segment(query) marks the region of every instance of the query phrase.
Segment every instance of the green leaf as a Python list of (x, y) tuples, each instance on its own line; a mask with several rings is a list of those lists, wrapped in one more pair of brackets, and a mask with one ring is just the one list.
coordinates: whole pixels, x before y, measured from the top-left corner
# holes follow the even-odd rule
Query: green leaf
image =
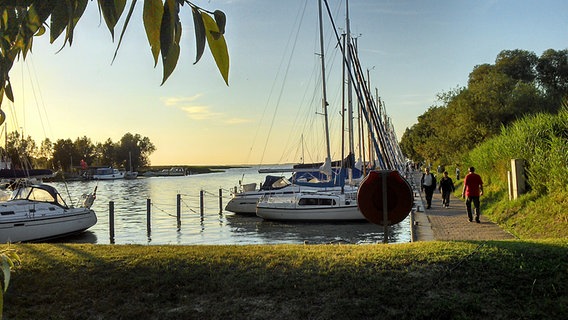
[(157, 64), (160, 51), (160, 29), (163, 15), (164, 11), (164, 7), (161, 0), (144, 0), (143, 20), (146, 33), (151, 49), (152, 54), (154, 59), (154, 68)]
[(14, 102), (14, 98), (12, 89), (10, 80), (8, 79), (6, 82), (5, 88), (5, 92), (4, 90), (6, 96), (10, 101)]
[(129, 22), (135, 7), (137, 0), (133, 0), (132, 2), (128, 13), (124, 24), (120, 35), (119, 42), (115, 51), (112, 61), (114, 62), (124, 35)]
[(202, 13), (202, 18), (205, 26), (208, 45), (211, 52), (214, 58), (218, 68), (226, 84), (228, 85), (229, 65), (229, 57), (226, 43), (224, 37), (220, 32), (218, 27), (215, 21), (206, 13)]
[(28, 8), (28, 13), (26, 17), (26, 25), (27, 29), (28, 30), (24, 29), (24, 35), (27, 36), (33, 36), (42, 25), (43, 21), (41, 21), (40, 17), (37, 11), (34, 6), (30, 6), (29, 10)]
[(33, 3), (31, 7), (35, 8), (36, 11), (41, 24), (45, 23), (47, 19), (52, 13), (57, 3), (56, 1), (37, 1)]
[(66, 27), (69, 19), (68, 18), (69, 14), (66, 2), (64, 1), (56, 1), (56, 4), (52, 12), (51, 16), (50, 39), (50, 43), (53, 43), (61, 34)]
[(225, 13), (219, 10), (215, 10), (214, 13), (214, 17), (220, 33), (223, 34), (225, 33), (226, 17)]
[(1, 291), (5, 292), (8, 288), (10, 280), (10, 277), (11, 273), (9, 259), (3, 254), (0, 256), (2, 260), (2, 264), (1, 268), (3, 273), (3, 287)]
[(98, 0), (99, 10), (102, 14), (104, 18), (106, 24), (111, 34), (113, 40), (114, 42), (114, 29), (126, 5), (126, 0)]
[(166, 0), (164, 7), (164, 13), (162, 18), (160, 34), (160, 44), (163, 68), (163, 79), (161, 84), (162, 86), (176, 67), (180, 52), (179, 41), (181, 34), (181, 24), (179, 20), (177, 0)]
[(204, 51), (206, 42), (206, 35), (204, 23), (200, 13), (197, 8), (191, 7), (193, 16), (195, 33), (196, 45), (196, 59), (194, 63), (195, 65), (200, 59)]
[(88, 0), (75, 0), (74, 4), (75, 5), (71, 7), (70, 19), (68, 22), (66, 37), (68, 40), (70, 45), (72, 44), (73, 36), (74, 29), (85, 10), (88, 3)]

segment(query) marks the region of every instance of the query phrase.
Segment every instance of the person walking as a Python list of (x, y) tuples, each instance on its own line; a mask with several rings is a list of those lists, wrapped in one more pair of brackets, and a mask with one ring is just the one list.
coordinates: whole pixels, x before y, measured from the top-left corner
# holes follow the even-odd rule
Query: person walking
[(480, 224), (480, 196), (483, 195), (483, 183), (481, 177), (475, 173), (475, 169), (473, 166), (469, 168), (468, 173), (465, 177), (463, 185), (462, 198), (466, 197), (466, 208), (469, 222), (473, 222), (472, 202), (475, 209), (475, 221)]
[(453, 181), (449, 176), (447, 171), (443, 171), (443, 176), (440, 180), (439, 185), (439, 190), (442, 194), (442, 204), (444, 208), (449, 208), (450, 198), (450, 194), (455, 191), (455, 189)]
[(427, 204), (427, 209), (430, 209), (434, 190), (435, 190), (436, 186), (436, 178), (434, 174), (429, 171), (431, 170), (427, 167), (421, 178), (421, 191), (424, 191)]

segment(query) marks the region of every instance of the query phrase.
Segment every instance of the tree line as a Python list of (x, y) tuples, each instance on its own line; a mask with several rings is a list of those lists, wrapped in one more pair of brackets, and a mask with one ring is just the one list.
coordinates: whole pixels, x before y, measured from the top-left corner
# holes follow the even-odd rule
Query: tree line
[(449, 165), (458, 163), (462, 156), (487, 139), (500, 133), (503, 128), (526, 115), (541, 113), (558, 113), (563, 101), (568, 95), (568, 50), (560, 50), (548, 49), (539, 57), (533, 52), (518, 49), (516, 50), (503, 50), (497, 56), (494, 64), (477, 65), (469, 75), (467, 86), (454, 88), (437, 96), (439, 104), (429, 107), (427, 111), (418, 117), (418, 122), (411, 127), (406, 129), (401, 139), (401, 148), (407, 157), (413, 161)]
[(95, 143), (89, 138), (85, 136), (76, 138), (74, 141), (70, 139), (60, 139), (54, 142), (47, 138), (38, 145), (29, 135), (25, 139), (17, 130), (6, 135), (5, 147), (1, 148), (4, 159), (10, 161), (13, 168), (39, 168), (71, 172), (75, 168), (79, 167), (82, 159), (90, 166), (110, 166), (130, 169), (130, 161), (133, 170), (150, 165), (149, 156), (157, 149), (149, 139), (138, 134), (126, 133), (118, 142), (114, 142), (109, 138), (104, 142)]

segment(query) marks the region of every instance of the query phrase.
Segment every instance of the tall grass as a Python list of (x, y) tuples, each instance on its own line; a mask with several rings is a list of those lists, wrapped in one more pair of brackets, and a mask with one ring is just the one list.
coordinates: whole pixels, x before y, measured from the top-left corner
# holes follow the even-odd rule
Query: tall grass
[(510, 168), (510, 159), (524, 159), (526, 164), (527, 180), (531, 189), (539, 195), (543, 195), (558, 191), (568, 191), (568, 108), (566, 104), (557, 115), (547, 114), (539, 114), (523, 118), (503, 129), (500, 135), (487, 141), (469, 153), (465, 161), (474, 165), (487, 175), (491, 177), (491, 181), (506, 185), (507, 181), (507, 172)]
[[(567, 225), (568, 221), (568, 201), (562, 200), (568, 198), (568, 105), (565, 103), (558, 114), (539, 114), (525, 117), (502, 129), (502, 134), (483, 143), (464, 157), (464, 164), (475, 166), (477, 172), (481, 174), (486, 186), (486, 212), (497, 222), (521, 238), (568, 237)], [(530, 192), (514, 201), (509, 201), (507, 172), (510, 168), (511, 159), (525, 159), (526, 178)]]

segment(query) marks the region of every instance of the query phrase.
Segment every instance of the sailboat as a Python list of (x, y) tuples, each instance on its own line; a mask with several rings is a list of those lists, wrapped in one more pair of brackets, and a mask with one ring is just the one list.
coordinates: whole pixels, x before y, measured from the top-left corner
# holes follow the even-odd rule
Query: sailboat
[[(326, 182), (322, 182), (326, 175), (319, 170), (325, 165), (323, 163), (307, 164), (298, 164), (290, 168), (276, 170), (274, 169), (262, 169), (258, 171), (261, 173), (286, 173), (291, 172), (289, 177), (271, 174), (267, 175), (258, 188), (256, 183), (252, 183), (244, 184), (239, 181), (239, 186), (232, 191), (232, 196), (225, 209), (238, 214), (251, 214), (255, 216), (258, 202), (266, 196), (291, 196), (301, 191), (312, 192), (320, 191), (325, 192), (333, 191), (337, 192), (346, 187), (337, 181), (343, 179), (342, 173), (345, 166), (351, 160), (345, 159), (346, 160), (331, 162), (332, 179)], [(360, 180), (362, 172), (360, 167), (352, 172), (352, 176)], [(325, 170), (329, 171), (331, 169), (327, 168)]]
[[(96, 197), (96, 186), (93, 193), (83, 195), (82, 204), (78, 207), (68, 206), (59, 193), (54, 187), (43, 183), (39, 180), (35, 179), (29, 174), (36, 174), (35, 178), (45, 175), (50, 170), (12, 170), (7, 157), (4, 162), (6, 167), (2, 169), (3, 178), (11, 178), (9, 186), (13, 193), (8, 200), (0, 202), (0, 243), (46, 240), (81, 232), (96, 224), (97, 220), (95, 212), (90, 209)], [(0, 118), (5, 118), (2, 110), (0, 108)]]
[(129, 170), (124, 173), (124, 179), (136, 179), (138, 175), (138, 172), (136, 171), (132, 171), (132, 165), (131, 152), (129, 152)]
[[(256, 215), (265, 219), (274, 220), (331, 221), (365, 220), (365, 218), (359, 210), (357, 204), (356, 187), (349, 191), (345, 192), (345, 178), (343, 174), (339, 174), (341, 190), (335, 191), (322, 191), (302, 190), (291, 195), (277, 195), (269, 194), (264, 196), (258, 203), (256, 209)], [(321, 0), (318, 2), (319, 14), (320, 53), (322, 76), (322, 105), (325, 124), (326, 154), (325, 161), (320, 170), (326, 174), (329, 181), (332, 177), (331, 154), (330, 148), (329, 127), (327, 108), (326, 77), (325, 68), (322, 11), (322, 5)], [(341, 172), (345, 169), (342, 165)]]
[(35, 184), (33, 185), (23, 185), (15, 189), (12, 196), (9, 200), (0, 203), (0, 243), (8, 243), (47, 240), (82, 232), (96, 224), (97, 220), (95, 212), (90, 208), (96, 197), (96, 188), (93, 194), (84, 195), (82, 204), (78, 207), (68, 206), (55, 188), (45, 184)]

